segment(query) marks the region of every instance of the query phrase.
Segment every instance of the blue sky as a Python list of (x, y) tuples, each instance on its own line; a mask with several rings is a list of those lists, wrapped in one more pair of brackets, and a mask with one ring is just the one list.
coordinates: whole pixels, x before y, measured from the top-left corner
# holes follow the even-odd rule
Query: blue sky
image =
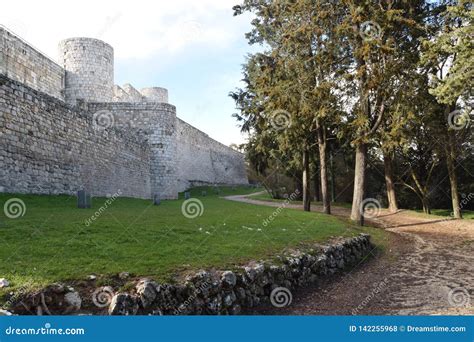
[(258, 49), (248, 45), (244, 34), (250, 30), (250, 15), (233, 17), (232, 7), (239, 0), (185, 0), (163, 1), (159, 0), (111, 1), (85, 0), (70, 6), (68, 2), (54, 0), (38, 1), (17, 0), (2, 4), (0, 23), (8, 27), (54, 59), (57, 54), (57, 44), (61, 39), (78, 36), (99, 38), (113, 45), (115, 54), (115, 84), (131, 83), (136, 88), (159, 86), (168, 88), (170, 103), (176, 105), (179, 117), (205, 132), (215, 139), (225, 144), (245, 142), (245, 136), (241, 135), (235, 119), (230, 116), (237, 110), (228, 93), (240, 85), (241, 67), (247, 54)]

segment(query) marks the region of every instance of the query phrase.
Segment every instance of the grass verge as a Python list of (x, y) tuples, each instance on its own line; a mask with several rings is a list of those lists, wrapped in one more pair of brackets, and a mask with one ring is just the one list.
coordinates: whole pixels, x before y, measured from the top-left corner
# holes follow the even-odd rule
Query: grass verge
[(3, 207), (6, 201), (15, 197), (24, 202), (26, 210), (23, 216), (14, 219), (6, 217), (4, 212), (0, 212), (0, 278), (7, 278), (11, 283), (11, 287), (0, 290), (0, 298), (5, 293), (26, 284), (35, 288), (59, 281), (85, 280), (91, 274), (107, 279), (121, 272), (128, 272), (135, 276), (148, 276), (165, 282), (185, 271), (211, 267), (231, 268), (251, 260), (269, 257), (285, 249), (310, 242), (323, 242), (335, 237), (355, 235), (363, 231), (372, 235), (375, 243), (383, 244), (383, 232), (379, 229), (354, 227), (349, 223), (332, 216), (283, 208), (269, 225), (263, 225), (264, 220), (274, 214), (276, 208), (234, 202), (223, 199), (223, 195), (246, 194), (262, 190), (244, 187), (234, 188), (221, 188), (218, 194), (213, 188), (202, 187), (191, 190), (196, 208), (201, 215), (191, 218), (183, 214), (183, 193), (178, 200), (164, 201), (158, 206), (153, 206), (149, 200), (119, 198), (106, 205), (108, 198), (93, 198), (93, 209), (76, 209), (76, 197), (62, 195), (56, 196), (0, 194), (0, 203)]

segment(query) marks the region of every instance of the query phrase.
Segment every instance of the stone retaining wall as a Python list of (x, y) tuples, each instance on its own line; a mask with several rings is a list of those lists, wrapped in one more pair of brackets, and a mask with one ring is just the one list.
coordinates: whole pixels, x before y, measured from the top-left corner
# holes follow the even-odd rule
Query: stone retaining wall
[(278, 256), (274, 260), (255, 262), (231, 271), (201, 271), (173, 284), (161, 284), (149, 279), (138, 280), (134, 290), (127, 292), (116, 292), (110, 285), (79, 292), (70, 287), (56, 284), (22, 301), (14, 313), (25, 314), (31, 313), (72, 314), (76, 312), (117, 315), (204, 315), (239, 314), (246, 310), (271, 302), (275, 305), (288, 304), (291, 293), (300, 287), (315, 283), (333, 274), (358, 264), (368, 257), (374, 248), (368, 234), (361, 234), (357, 237), (342, 239), (329, 245), (315, 245), (304, 250), (298, 250)]
[[(357, 237), (344, 240), (328, 246), (315, 245), (314, 248), (303, 251), (297, 251), (285, 256), (279, 256), (278, 261), (266, 261), (250, 264), (236, 271), (202, 271), (192, 276), (186, 278), (185, 282), (180, 285), (158, 284), (152, 281), (144, 279), (137, 284), (135, 294), (117, 293), (114, 297), (108, 309), (109, 314), (114, 315), (149, 314), (186, 315), (195, 314), (199, 315), (206, 314), (214, 315), (219, 314), (239, 314), (243, 310), (271, 301), (272, 291), (283, 289), (287, 291), (293, 291), (300, 287), (314, 283), (321, 279), (358, 263), (369, 255), (370, 251), (374, 248), (370, 241), (370, 235), (362, 234)], [(274, 297), (273, 301), (281, 303), (282, 298)], [(273, 296), (285, 296), (282, 292), (278, 293), (274, 292)]]

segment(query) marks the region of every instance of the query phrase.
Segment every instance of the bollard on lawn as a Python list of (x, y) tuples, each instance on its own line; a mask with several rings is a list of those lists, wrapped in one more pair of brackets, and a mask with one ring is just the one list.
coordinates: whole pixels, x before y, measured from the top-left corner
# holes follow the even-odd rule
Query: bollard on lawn
[(185, 192), (184, 194), (185, 200), (187, 200), (191, 198), (190, 192)]
[(91, 208), (91, 197), (90, 193), (84, 190), (79, 190), (77, 193), (77, 204), (78, 208), (83, 209), (87, 209)]
[(156, 205), (160, 205), (161, 203), (160, 195), (159, 194), (155, 194), (153, 198), (153, 204)]

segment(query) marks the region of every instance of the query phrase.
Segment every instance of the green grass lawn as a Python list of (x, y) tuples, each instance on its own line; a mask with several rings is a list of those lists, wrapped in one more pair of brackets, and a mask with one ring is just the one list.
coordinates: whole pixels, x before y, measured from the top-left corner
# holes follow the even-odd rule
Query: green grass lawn
[(26, 215), (15, 219), (8, 218), (0, 210), (0, 278), (7, 278), (13, 286), (0, 291), (0, 295), (26, 283), (38, 287), (54, 282), (86, 279), (88, 275), (94, 274), (104, 279), (122, 272), (128, 272), (135, 276), (149, 276), (165, 281), (184, 271), (209, 267), (230, 268), (253, 259), (268, 257), (287, 248), (307, 242), (321, 242), (336, 236), (350, 236), (364, 231), (373, 234), (378, 240), (382, 231), (369, 228), (359, 229), (340, 219), (322, 214), (285, 209), (266, 227), (262, 222), (274, 212), (274, 208), (229, 201), (218, 197), (229, 194), (244, 194), (262, 190), (250, 188), (223, 188), (221, 194), (216, 194), (212, 188), (207, 188), (207, 197), (201, 197), (202, 188), (190, 191), (202, 202), (204, 210), (201, 216), (193, 219), (184, 217), (181, 208), (184, 199), (163, 201), (160, 206), (153, 206), (150, 201), (127, 198), (118, 198), (88, 226), (84, 223), (106, 202), (107, 198), (93, 198), (93, 209), (77, 209), (75, 196), (52, 196), (0, 194), (0, 204), (3, 208), (5, 202), (12, 198), (20, 198), (26, 205)]

